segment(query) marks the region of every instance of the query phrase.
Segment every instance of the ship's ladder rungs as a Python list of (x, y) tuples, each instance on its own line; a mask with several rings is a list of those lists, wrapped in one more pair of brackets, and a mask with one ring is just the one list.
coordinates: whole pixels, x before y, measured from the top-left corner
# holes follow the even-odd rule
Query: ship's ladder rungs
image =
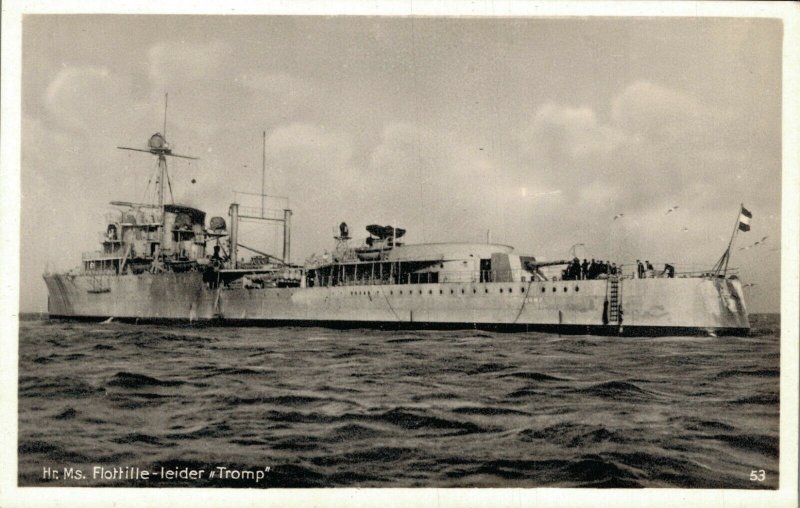
[(621, 284), (618, 276), (610, 276), (608, 280), (608, 301), (609, 299), (608, 316), (609, 324), (619, 324), (621, 320), (621, 314), (620, 310), (621, 300)]

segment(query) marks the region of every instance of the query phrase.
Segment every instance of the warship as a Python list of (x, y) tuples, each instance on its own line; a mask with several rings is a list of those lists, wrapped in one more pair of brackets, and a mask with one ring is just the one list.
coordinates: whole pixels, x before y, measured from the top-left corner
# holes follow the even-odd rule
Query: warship
[[(207, 222), (204, 210), (165, 201), (165, 186), (170, 186), (167, 157), (193, 158), (174, 153), (164, 134), (155, 133), (145, 148), (117, 147), (156, 155), (158, 162), (154, 181), (157, 199), (151, 203), (113, 201), (114, 212), (107, 214), (99, 250), (83, 254), (80, 266), (63, 273), (45, 273), (50, 319), (201, 322), (238, 325), (406, 328), (470, 328), (645, 336), (675, 334), (747, 334), (750, 326), (740, 280), (727, 265), (736, 228), (725, 253), (714, 267), (704, 270), (676, 270), (680, 265), (667, 263), (663, 271), (605, 264), (587, 270), (573, 259), (546, 261), (515, 253), (512, 246), (489, 243), (403, 243), (406, 230), (389, 225), (370, 225), (364, 243), (352, 247), (349, 227), (341, 222), (332, 252), (295, 264), (290, 262), (292, 209), (264, 209), (263, 182), (260, 208), (231, 203), (226, 217), (213, 217)], [(273, 255), (241, 244), (238, 225), (242, 218), (282, 225), (282, 256)], [(242, 250), (251, 251), (251, 258), (239, 256)]]

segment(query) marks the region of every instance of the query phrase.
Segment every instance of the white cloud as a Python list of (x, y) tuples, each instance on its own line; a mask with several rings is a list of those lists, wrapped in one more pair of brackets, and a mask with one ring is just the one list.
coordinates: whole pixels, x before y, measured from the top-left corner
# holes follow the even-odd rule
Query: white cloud
[(151, 46), (147, 54), (149, 77), (152, 82), (158, 85), (163, 86), (171, 83), (208, 80), (213, 76), (224, 76), (223, 68), (226, 64), (226, 55), (231, 54), (232, 50), (229, 45), (217, 40), (211, 40), (204, 43), (196, 42), (176, 41), (162, 42)]
[[(742, 136), (730, 111), (712, 107), (683, 92), (645, 81), (636, 81), (625, 87), (609, 103), (609, 120), (602, 120), (593, 108), (551, 103), (542, 105), (521, 132), (520, 149), (525, 161), (543, 168), (540, 173), (541, 180), (565, 189), (577, 200), (576, 206), (609, 208), (610, 203), (630, 209), (645, 208), (679, 200), (694, 202), (698, 197), (694, 191), (700, 182), (713, 182), (719, 194), (734, 196), (754, 192), (741, 186), (733, 176), (747, 170), (750, 147), (741, 142)], [(730, 206), (726, 201), (717, 200), (716, 206)], [(603, 206), (603, 198), (610, 202)]]
[(120, 76), (114, 74), (104, 67), (87, 66), (73, 67), (69, 66), (62, 69), (51, 82), (45, 91), (44, 102), (47, 112), (60, 128), (87, 133), (105, 128), (111, 119), (116, 122), (127, 117), (125, 113), (129, 106), (119, 99), (127, 96), (130, 90), (128, 82)]
[(548, 103), (540, 107), (535, 114), (530, 126), (521, 133), (523, 151), (537, 155), (563, 156), (572, 159), (590, 159), (597, 156), (607, 156), (630, 139), (630, 135), (613, 125), (599, 123), (595, 112), (586, 106), (578, 108)]
[(257, 72), (252, 74), (242, 73), (235, 81), (253, 93), (257, 102), (265, 102), (268, 108), (279, 108), (284, 111), (297, 109), (310, 101), (315, 100), (322, 92), (319, 85), (314, 86), (306, 79), (301, 79), (284, 72)]

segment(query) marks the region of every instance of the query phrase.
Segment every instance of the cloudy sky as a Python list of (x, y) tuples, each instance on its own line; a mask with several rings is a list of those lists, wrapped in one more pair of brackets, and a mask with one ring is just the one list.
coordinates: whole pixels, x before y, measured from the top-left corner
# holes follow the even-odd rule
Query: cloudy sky
[[(578, 255), (628, 263), (637, 259), (710, 267), (725, 249), (741, 202), (754, 213), (751, 232), (739, 235), (731, 264), (741, 267), (751, 311), (779, 310), (781, 169), (781, 21), (763, 19), (642, 19), (622, 18), (506, 19), (421, 18), (28, 15), (23, 22), (21, 311), (46, 310), (46, 291), (40, 275), (46, 269), (67, 269), (79, 264), (81, 252), (96, 249), (109, 200), (144, 200), (155, 162), (149, 155), (114, 149), (119, 145), (143, 147), (150, 135), (162, 128), (165, 92), (169, 93), (167, 136), (176, 152), (199, 156), (201, 161), (171, 160), (174, 201), (201, 207), (211, 215), (225, 215), (234, 191), (260, 191), (262, 131), (266, 131), (267, 192), (289, 198), (294, 213), (293, 262), (332, 247), (333, 228), (344, 219), (358, 237), (371, 222), (407, 227), (407, 242), (485, 241), (487, 237), (545, 259), (563, 258), (578, 243)], [(243, 242), (280, 253), (278, 230), (245, 226)], [(766, 236), (764, 244), (741, 250)]]

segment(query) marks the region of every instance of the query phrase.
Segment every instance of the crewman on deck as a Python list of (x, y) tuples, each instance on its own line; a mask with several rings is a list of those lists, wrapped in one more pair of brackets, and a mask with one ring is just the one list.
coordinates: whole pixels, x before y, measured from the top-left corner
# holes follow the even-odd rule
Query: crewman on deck
[(585, 258), (584, 257), (581, 267), (581, 279), (585, 280), (588, 278), (588, 274), (589, 264)]
[(644, 278), (644, 274), (645, 270), (644, 266), (641, 261), (637, 259), (636, 264), (637, 262), (637, 274), (639, 279)]

